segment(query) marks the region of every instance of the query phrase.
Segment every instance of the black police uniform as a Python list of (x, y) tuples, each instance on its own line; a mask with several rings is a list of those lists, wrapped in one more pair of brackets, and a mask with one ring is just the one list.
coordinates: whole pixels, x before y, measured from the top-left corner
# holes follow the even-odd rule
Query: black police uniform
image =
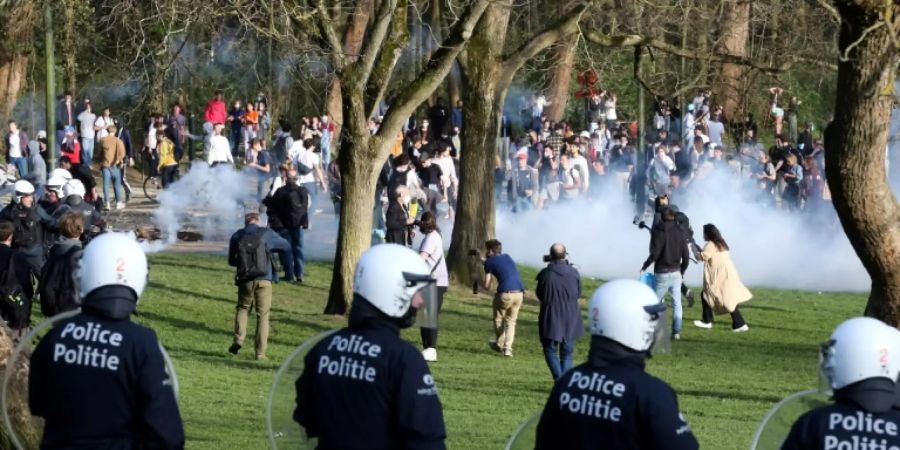
[(664, 382), (644, 372), (644, 356), (605, 338), (594, 336), (588, 362), (573, 368), (557, 381), (544, 409), (537, 429), (535, 449), (659, 450), (697, 450), (699, 446), (684, 418), (679, 411), (676, 392)]
[[(350, 314), (349, 327), (332, 334), (316, 345), (305, 358), (304, 371), (297, 381), (297, 407), (294, 412), (294, 420), (304, 427), (309, 437), (317, 437), (319, 450), (338, 449), (444, 449), (445, 430), (441, 406), (434, 381), (420, 352), (413, 346), (400, 338), (398, 321), (388, 317), (357, 296)], [(348, 432), (347, 423), (353, 424), (353, 430)]]
[(95, 449), (99, 448), (120, 449), (146, 448), (155, 449), (182, 449), (184, 445), (184, 432), (170, 377), (167, 373), (156, 335), (152, 330), (128, 320), (136, 301), (133, 291), (123, 286), (107, 286), (94, 291), (85, 300), (81, 314), (58, 323), (38, 344), (32, 356), (29, 383), (29, 406), (33, 414), (46, 419), (41, 449)]
[(12, 247), (18, 249), (26, 259), (33, 273), (39, 276), (46, 257), (46, 238), (45, 233), (56, 228), (56, 223), (38, 204), (34, 204), (30, 209), (17, 202), (10, 202), (0, 213), (0, 219), (10, 221), (14, 227), (14, 233)]
[(893, 406), (897, 398), (893, 383), (886, 379), (870, 379), (835, 392), (835, 403), (815, 409), (801, 416), (794, 424), (781, 450), (818, 450), (822, 449), (871, 450), (900, 450), (900, 412)]
[(72, 213), (82, 215), (84, 222), (84, 233), (81, 238), (82, 242), (86, 244), (92, 238), (104, 231), (106, 227), (106, 223), (102, 216), (92, 204), (87, 202), (79, 195), (68, 195), (61, 204), (55, 211), (53, 216), (58, 222), (64, 214)]

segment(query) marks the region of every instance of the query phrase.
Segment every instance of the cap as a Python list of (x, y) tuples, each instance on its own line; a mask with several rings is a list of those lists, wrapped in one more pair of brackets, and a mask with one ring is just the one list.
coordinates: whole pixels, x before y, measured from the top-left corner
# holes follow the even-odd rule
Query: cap
[(75, 129), (73, 126), (69, 125), (64, 127), (64, 133), (67, 134), (73, 134), (75, 133)]

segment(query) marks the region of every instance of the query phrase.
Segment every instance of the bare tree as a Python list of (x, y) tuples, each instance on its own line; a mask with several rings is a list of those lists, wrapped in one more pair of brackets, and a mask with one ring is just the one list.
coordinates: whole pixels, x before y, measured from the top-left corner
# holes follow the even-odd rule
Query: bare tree
[(0, 57), (0, 117), (7, 117), (12, 113), (18, 99), (19, 92), (25, 81), (33, 34), (38, 16), (38, 9), (36, 3), (32, 0), (20, 0), (16, 1), (0, 1)]
[(841, 18), (839, 49), (841, 54), (838, 73), (838, 94), (835, 105), (835, 118), (826, 131), (826, 173), (834, 205), (847, 236), (872, 279), (872, 283), (866, 313), (895, 326), (900, 326), (900, 207), (888, 184), (885, 163), (887, 137), (900, 44), (900, 4), (873, 0), (835, 1), (836, 10)]

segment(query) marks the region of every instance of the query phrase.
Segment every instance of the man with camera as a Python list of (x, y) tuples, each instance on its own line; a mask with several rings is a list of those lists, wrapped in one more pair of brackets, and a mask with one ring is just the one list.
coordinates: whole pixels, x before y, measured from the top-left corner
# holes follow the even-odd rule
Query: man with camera
[(538, 274), (536, 294), (540, 302), (539, 321), (539, 333), (546, 361), (554, 380), (558, 379), (572, 367), (572, 356), (576, 339), (583, 334), (583, 324), (578, 300), (581, 295), (581, 282), (579, 272), (568, 262), (566, 248), (563, 244), (555, 243), (550, 249), (550, 253), (544, 256), (544, 260), (549, 265)]

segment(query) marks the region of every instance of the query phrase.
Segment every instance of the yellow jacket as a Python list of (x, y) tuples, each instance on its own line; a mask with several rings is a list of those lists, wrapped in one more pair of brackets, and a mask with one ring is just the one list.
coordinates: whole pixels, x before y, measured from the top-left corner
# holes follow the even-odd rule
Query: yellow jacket
[(161, 169), (167, 166), (173, 165), (177, 164), (174, 153), (174, 145), (171, 140), (167, 138), (163, 138), (159, 143), (159, 155), (160, 155), (158, 168)]

